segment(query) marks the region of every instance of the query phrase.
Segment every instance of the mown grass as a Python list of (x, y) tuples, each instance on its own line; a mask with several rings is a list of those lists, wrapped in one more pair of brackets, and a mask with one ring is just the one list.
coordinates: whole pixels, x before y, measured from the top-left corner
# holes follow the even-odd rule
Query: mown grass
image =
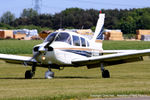
[[(139, 95), (150, 95), (150, 61), (149, 57), (145, 57), (143, 62), (138, 62), (125, 64), (106, 67), (110, 72), (112, 78), (108, 79), (104, 79), (101, 77), (101, 73), (100, 68), (90, 69), (89, 71), (86, 67), (74, 68), (65, 68), (65, 69), (61, 71), (57, 70), (53, 70), (55, 73), (55, 78), (51, 80), (44, 79), (44, 75), (46, 70), (48, 69), (41, 68), (37, 68), (36, 74), (34, 78), (29, 80), (25, 80), (24, 78), (24, 74), (27, 69), (30, 69), (30, 67), (23, 67), (22, 65), (18, 65), (8, 64), (2, 61), (0, 61), (0, 99), (3, 100), (21, 100), (19, 99), (26, 100), (56, 100), (77, 99), (87, 99), (94, 98), (113, 97), (120, 96), (128, 95), (126, 96)], [(135, 45), (141, 45), (141, 42), (135, 41), (137, 42), (113, 41), (104, 41), (104, 44), (108, 44), (106, 45), (109, 46), (104, 48), (107, 49), (118, 46), (119, 48), (123, 47), (118, 45), (123, 45), (122, 43), (124, 43), (124, 47), (128, 48), (126, 44), (130, 45), (134, 48), (141, 47), (139, 48), (144, 48), (146, 47), (149, 48), (149, 44), (150, 42), (142, 42), (142, 45), (145, 45), (145, 47), (136, 46)], [(38, 40), (35, 44), (39, 42), (42, 42)], [(27, 48), (30, 44), (31, 45), (29, 42), (29, 45), (25, 47)], [(22, 48), (22, 44), (21, 47), (17, 46), (19, 47), (17, 48)], [(132, 45), (133, 42), (134, 45)]]
[(149, 64), (150, 66), (149, 58), (147, 57), (146, 56), (145, 61), (114, 66), (107, 67), (111, 74), (111, 78), (109, 79), (104, 79), (101, 77), (101, 73), (99, 68), (93, 69), (88, 70), (86, 67), (76, 68), (65, 68), (63, 71), (53, 70), (55, 73), (55, 78), (51, 80), (44, 79), (44, 74), (47, 69), (41, 68), (37, 68), (36, 74), (34, 78), (30, 80), (25, 80), (24, 77), (24, 73), (29, 67), (25, 68), (19, 65), (15, 65), (7, 64), (1, 60), (0, 65), (0, 99), (7, 100), (14, 100), (18, 99), (29, 100), (53, 100), (78, 99), (97, 98), (110, 97), (115, 97), (119, 95), (123, 95), (121, 96), (128, 95), (130, 96), (135, 95), (150, 95), (150, 69)]

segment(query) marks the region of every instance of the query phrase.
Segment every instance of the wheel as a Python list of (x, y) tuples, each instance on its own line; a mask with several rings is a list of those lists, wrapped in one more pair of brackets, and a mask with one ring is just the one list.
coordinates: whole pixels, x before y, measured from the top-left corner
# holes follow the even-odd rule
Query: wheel
[(45, 77), (46, 79), (50, 79), (54, 78), (54, 72), (48, 70), (48, 71), (45, 72)]
[(25, 79), (31, 79), (33, 76), (33, 72), (31, 70), (27, 70), (25, 73)]
[(102, 73), (102, 77), (105, 78), (110, 78), (110, 74), (108, 70), (104, 70)]

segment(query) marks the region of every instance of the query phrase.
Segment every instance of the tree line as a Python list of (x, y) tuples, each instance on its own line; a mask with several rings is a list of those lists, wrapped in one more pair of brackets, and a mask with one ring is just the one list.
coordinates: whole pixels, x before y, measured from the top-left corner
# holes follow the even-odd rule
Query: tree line
[[(0, 19), (0, 27), (1, 29), (22, 28), (30, 28), (28, 29), (35, 28), (39, 30), (39, 31), (44, 30), (52, 29), (67, 28), (72, 29), (74, 28), (79, 29), (83, 28), (84, 29), (90, 29), (94, 30), (96, 25), (99, 14), (99, 10), (91, 9), (86, 9), (86, 10), (79, 8), (67, 8), (67, 9), (53, 15), (51, 14), (39, 14), (34, 10), (32, 8), (28, 8), (23, 10), (19, 18), (16, 18), (15, 15), (8, 11), (1, 16)], [(150, 29), (150, 8), (141, 8), (137, 9), (102, 9), (101, 11), (106, 14), (104, 29), (121, 29), (124, 34), (132, 34), (136, 33), (136, 30), (139, 29)]]

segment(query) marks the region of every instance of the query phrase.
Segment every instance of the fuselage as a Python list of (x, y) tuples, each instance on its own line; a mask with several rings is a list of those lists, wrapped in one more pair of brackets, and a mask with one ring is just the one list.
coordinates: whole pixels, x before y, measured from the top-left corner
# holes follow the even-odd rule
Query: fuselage
[(40, 53), (36, 58), (36, 61), (40, 64), (46, 66), (54, 65), (63, 66), (76, 66), (72, 64), (72, 60), (74, 60), (80, 58), (84, 58), (88, 57), (97, 56), (101, 55), (103, 50), (102, 47), (102, 43), (98, 42), (94, 42), (83, 36), (74, 32), (66, 31), (62, 31), (60, 32), (56, 32), (52, 33), (48, 36), (47, 37), (43, 43), (35, 46), (33, 50), (33, 52), (34, 56), (37, 52), (41, 52)]

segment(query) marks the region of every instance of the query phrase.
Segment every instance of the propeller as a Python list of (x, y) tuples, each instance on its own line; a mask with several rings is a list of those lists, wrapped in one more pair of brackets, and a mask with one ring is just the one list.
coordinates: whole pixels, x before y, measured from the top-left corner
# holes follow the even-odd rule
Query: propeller
[(34, 54), (30, 61), (35, 61), (35, 58), (40, 55), (40, 54), (45, 52), (48, 51), (53, 51), (53, 48), (48, 46), (52, 43), (48, 42), (43, 43), (41, 46), (34, 47), (33, 51), (34, 49), (34, 52), (38, 52)]

